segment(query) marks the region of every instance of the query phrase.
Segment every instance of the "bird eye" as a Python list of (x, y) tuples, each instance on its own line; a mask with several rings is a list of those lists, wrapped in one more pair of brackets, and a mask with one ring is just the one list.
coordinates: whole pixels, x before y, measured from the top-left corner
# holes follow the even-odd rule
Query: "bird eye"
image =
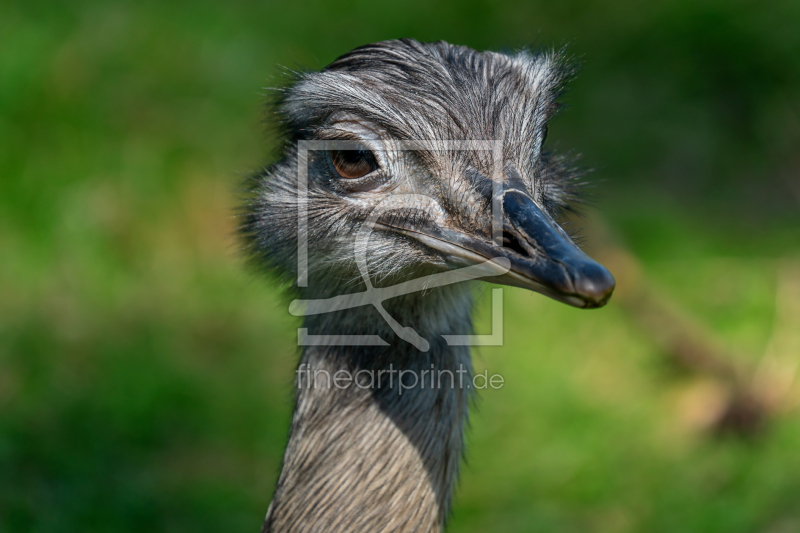
[(368, 150), (362, 148), (357, 150), (331, 150), (330, 155), (332, 164), (339, 176), (345, 179), (356, 179), (364, 176), (377, 169), (378, 165), (373, 154)]

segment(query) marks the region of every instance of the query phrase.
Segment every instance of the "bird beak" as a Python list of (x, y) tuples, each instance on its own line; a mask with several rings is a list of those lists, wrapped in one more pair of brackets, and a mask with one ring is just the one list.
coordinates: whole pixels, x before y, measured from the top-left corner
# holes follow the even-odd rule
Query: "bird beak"
[(607, 269), (586, 255), (566, 234), (550, 216), (540, 209), (528, 195), (513, 188), (505, 192), (502, 201), (504, 216), (504, 243), (514, 248), (513, 238), (518, 240), (517, 250), (526, 254), (505, 251), (503, 255), (511, 261), (510, 271), (498, 281), (506, 284), (528, 288), (577, 307), (588, 308), (602, 307), (607, 303), (615, 287), (615, 279)]
[(541, 293), (561, 302), (580, 308), (596, 308), (605, 306), (615, 287), (615, 279), (607, 269), (583, 253), (549, 215), (540, 209), (529, 195), (516, 189), (505, 190), (502, 197), (503, 217), (503, 245), (501, 246), (456, 230), (430, 226), (418, 229), (406, 229), (392, 228), (427, 245), (444, 255), (450, 265), (454, 267), (466, 266), (501, 257), (508, 259), (510, 266), (509, 271), (490, 280), (497, 283), (524, 288)]

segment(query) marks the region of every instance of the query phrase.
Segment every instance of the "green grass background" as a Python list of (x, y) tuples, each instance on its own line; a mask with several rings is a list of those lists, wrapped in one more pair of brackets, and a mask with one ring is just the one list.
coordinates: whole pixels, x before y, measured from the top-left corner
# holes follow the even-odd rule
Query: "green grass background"
[[(0, 5), (0, 532), (257, 531), (269, 502), (287, 433), (297, 328), (276, 286), (245, 269), (233, 234), (235, 195), (242, 176), (270, 160), (274, 140), (265, 126), (264, 87), (283, 84), (281, 67), (318, 69), (355, 45), (404, 36), (498, 50), (565, 45), (582, 68), (565, 99), (569, 108), (551, 125), (550, 147), (579, 150), (598, 181), (594, 201), (620, 241), (634, 251), (660, 289), (744, 358), (762, 356), (773, 328), (777, 261), (800, 255), (800, 3), (729, 0), (504, 2), (379, 2), (41, 1), (4, 0)], [(796, 414), (781, 415), (757, 440), (714, 439), (687, 424), (681, 408), (691, 379), (666, 369), (657, 348), (614, 301), (603, 311), (583, 313), (518, 289), (505, 289), (505, 346), (478, 351), (477, 366), (505, 376), (505, 388), (485, 392), (472, 419), (470, 445), (450, 531), (785, 533), (800, 532), (800, 422)], [(479, 332), (491, 327), (486, 298), (477, 317)]]

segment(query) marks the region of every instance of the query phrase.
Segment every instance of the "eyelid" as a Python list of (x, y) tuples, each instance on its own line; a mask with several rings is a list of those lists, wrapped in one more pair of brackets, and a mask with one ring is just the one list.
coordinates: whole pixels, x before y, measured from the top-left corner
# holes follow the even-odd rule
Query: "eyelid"
[[(333, 123), (329, 123), (320, 128), (317, 133), (321, 140), (334, 141), (342, 141), (356, 143), (366, 150), (370, 151), (377, 162), (380, 169), (384, 170), (389, 168), (390, 155), (390, 148), (386, 146), (387, 141), (376, 131), (359, 121), (353, 120), (342, 120)], [(353, 130), (346, 127), (339, 127), (348, 124), (356, 126)], [(335, 148), (338, 149), (354, 149), (351, 147)], [(370, 134), (366, 137), (364, 133)], [(356, 129), (360, 131), (353, 131)]]

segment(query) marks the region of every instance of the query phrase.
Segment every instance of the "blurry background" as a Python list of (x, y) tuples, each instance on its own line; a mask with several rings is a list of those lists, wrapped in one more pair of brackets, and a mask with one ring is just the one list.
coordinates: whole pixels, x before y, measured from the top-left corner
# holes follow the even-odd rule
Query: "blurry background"
[[(472, 420), (470, 445), (450, 532), (800, 532), (800, 421), (794, 373), (800, 350), (800, 103), (800, 4), (796, 1), (582, 1), (405, 3), (331, 2), (86, 1), (54, 2), (7, 0), (0, 5), (0, 532), (132, 531), (254, 532), (259, 530), (279, 467), (289, 419), (297, 327), (276, 287), (244, 268), (233, 233), (235, 194), (243, 176), (270, 160), (274, 141), (265, 126), (264, 87), (283, 84), (282, 67), (318, 69), (349, 49), (368, 42), (407, 36), (497, 50), (565, 45), (583, 66), (565, 98), (568, 108), (550, 125), (550, 148), (580, 151), (584, 165), (595, 169), (594, 215), (577, 223), (588, 228), (588, 252), (608, 261), (619, 282), (618, 297), (603, 311), (581, 312), (519, 289), (506, 289), (505, 347), (479, 350), (476, 366), (505, 375), (504, 389), (485, 392)], [(491, 328), (486, 300), (478, 316), (478, 332)]]

